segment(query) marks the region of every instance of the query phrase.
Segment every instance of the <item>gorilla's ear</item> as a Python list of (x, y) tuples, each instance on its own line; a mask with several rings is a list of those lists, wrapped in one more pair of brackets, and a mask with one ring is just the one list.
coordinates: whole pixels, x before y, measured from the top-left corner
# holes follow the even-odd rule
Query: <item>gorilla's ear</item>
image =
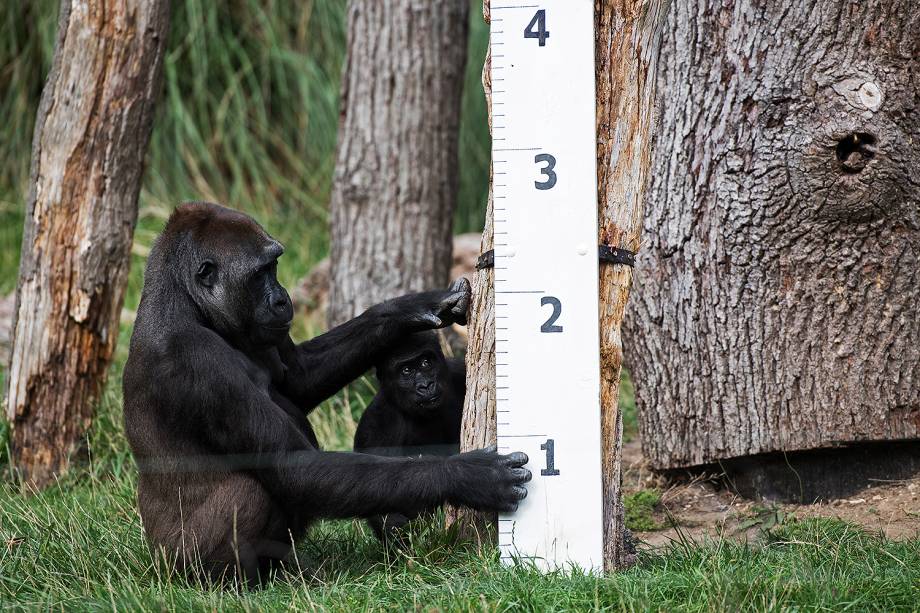
[(200, 284), (206, 287), (212, 287), (216, 281), (217, 276), (216, 272), (217, 272), (215, 263), (210, 260), (204, 260), (199, 266), (196, 274), (196, 278)]

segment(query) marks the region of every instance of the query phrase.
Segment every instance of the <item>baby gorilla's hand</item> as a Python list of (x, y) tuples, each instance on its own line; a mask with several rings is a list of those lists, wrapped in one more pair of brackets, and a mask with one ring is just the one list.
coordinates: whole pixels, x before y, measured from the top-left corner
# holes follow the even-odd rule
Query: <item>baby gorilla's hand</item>
[(447, 462), (448, 478), (451, 492), (448, 498), (450, 502), (483, 511), (515, 512), (519, 503), (527, 496), (527, 490), (522, 485), (531, 480), (531, 472), (523, 467), (528, 461), (527, 455), (520, 452), (503, 455), (496, 453), (495, 447), (463, 453), (450, 457)]

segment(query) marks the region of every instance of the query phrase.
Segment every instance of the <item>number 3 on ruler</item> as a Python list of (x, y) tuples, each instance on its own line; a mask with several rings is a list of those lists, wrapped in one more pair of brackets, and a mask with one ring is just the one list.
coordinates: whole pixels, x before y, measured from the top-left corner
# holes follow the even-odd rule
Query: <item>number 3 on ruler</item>
[(541, 174), (547, 175), (547, 179), (542, 183), (537, 181), (533, 182), (537, 190), (548, 190), (554, 187), (557, 181), (557, 176), (554, 170), (556, 163), (555, 157), (549, 154), (543, 153), (535, 156), (535, 163), (546, 162), (546, 166), (540, 169)]
[[(544, 47), (546, 39), (550, 37), (550, 33), (545, 28), (545, 10), (540, 8), (536, 13), (525, 29), (524, 34), (524, 38), (534, 38), (538, 39), (540, 47)], [(534, 31), (534, 26), (536, 26), (538, 30)]]
[(560, 472), (554, 465), (554, 439), (547, 439), (545, 443), (541, 444), (540, 449), (546, 451), (546, 468), (541, 470), (541, 476), (558, 476)]

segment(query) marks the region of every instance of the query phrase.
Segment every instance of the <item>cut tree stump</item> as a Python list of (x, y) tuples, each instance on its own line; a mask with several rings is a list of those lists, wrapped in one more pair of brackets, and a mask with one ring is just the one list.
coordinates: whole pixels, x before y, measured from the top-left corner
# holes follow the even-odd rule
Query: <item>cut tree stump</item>
[[(644, 451), (654, 467), (673, 470), (762, 454), (763, 462), (786, 466), (793, 452), (863, 442), (920, 439), (920, 137), (920, 13), (914, 0), (821, 0), (817, 2), (689, 0), (675, 3), (664, 31), (658, 78), (662, 106), (646, 208), (645, 235), (626, 330), (628, 366), (634, 376)], [(799, 492), (801, 473), (772, 471), (765, 484), (784, 478)], [(853, 449), (840, 450), (837, 459), (840, 472), (856, 468)], [(890, 479), (881, 463), (876, 477)]]

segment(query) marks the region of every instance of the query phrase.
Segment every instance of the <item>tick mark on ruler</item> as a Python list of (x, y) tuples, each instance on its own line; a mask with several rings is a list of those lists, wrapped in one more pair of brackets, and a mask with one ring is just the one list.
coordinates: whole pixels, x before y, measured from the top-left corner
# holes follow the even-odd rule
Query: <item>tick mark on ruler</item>
[(509, 434), (504, 434), (500, 436), (503, 438), (526, 438), (541, 437), (545, 437), (548, 435), (542, 434), (523, 434), (519, 435)]
[(536, 151), (542, 149), (538, 147), (532, 147), (530, 148), (494, 148), (493, 151)]

